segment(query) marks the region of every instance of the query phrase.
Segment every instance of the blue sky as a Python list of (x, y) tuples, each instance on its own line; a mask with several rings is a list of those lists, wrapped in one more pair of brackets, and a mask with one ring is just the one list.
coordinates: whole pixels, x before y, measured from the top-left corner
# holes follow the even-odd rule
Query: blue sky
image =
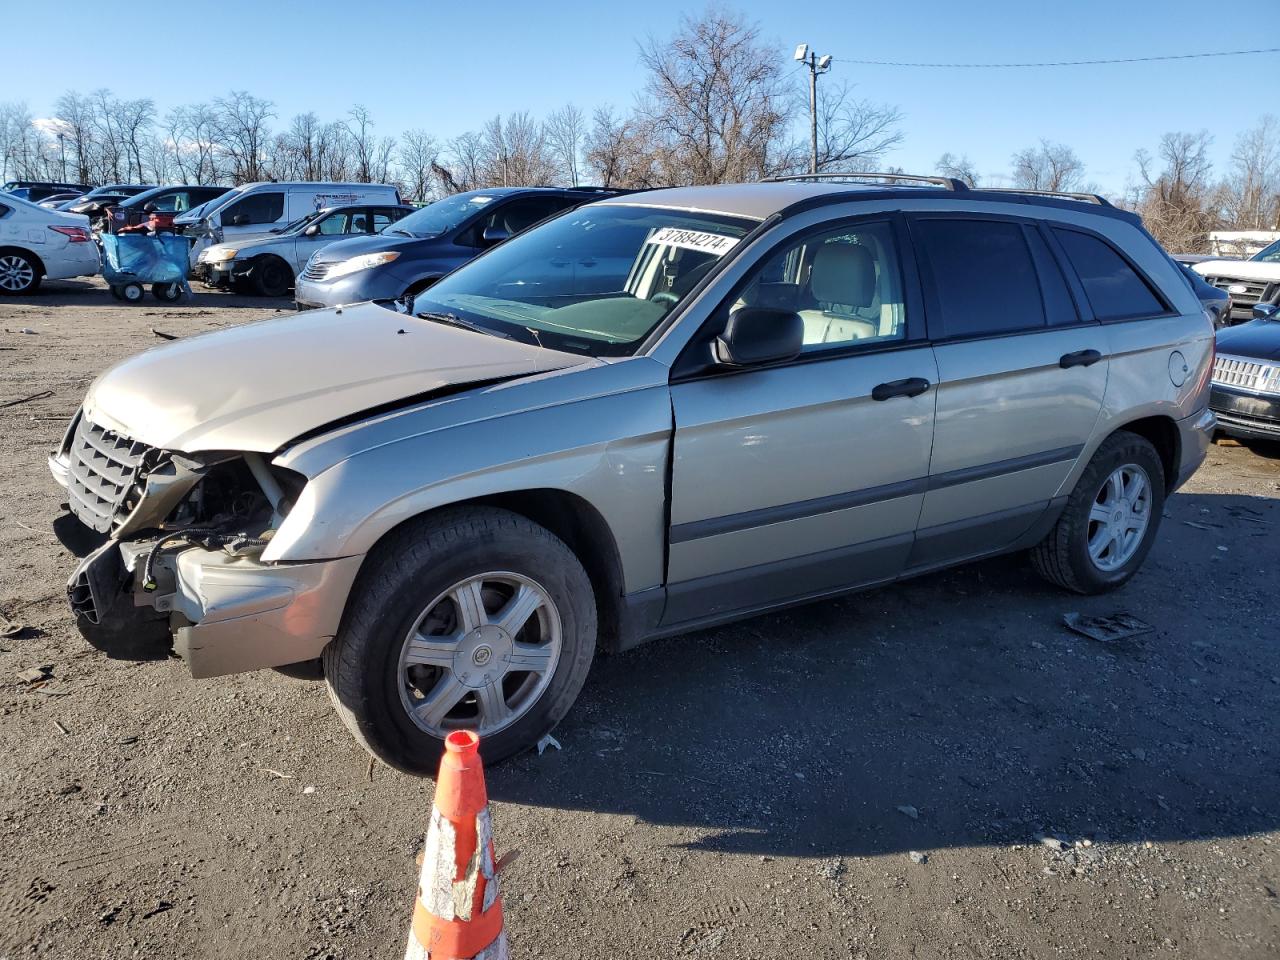
[[(670, 34), (684, 12), (702, 7), (664, 0), (632, 4), (576, 2), (516, 3), (501, 1), (443, 4), (381, 0), (312, 0), (306, 3), (221, 0), (213, 5), (61, 0), (56, 20), (74, 24), (54, 51), (47, 40), (7, 45), (0, 63), (0, 100), (26, 100), (36, 117), (46, 115), (61, 91), (108, 86), (121, 96), (154, 98), (161, 110), (243, 88), (277, 103), (278, 123), (309, 109), (330, 120), (358, 101), (368, 107), (383, 135), (421, 126), (443, 139), (476, 127), (495, 113), (528, 110), (540, 116), (571, 100), (588, 111), (604, 102), (627, 108), (644, 80), (637, 58), (637, 40)], [(1280, 0), (1244, 0), (1216, 6), (1178, 0), (948, 3), (926, 0), (883, 5), (834, 0), (787, 3), (740, 0), (729, 5), (754, 19), (789, 71), (794, 45), (803, 41), (836, 58), (832, 76), (857, 84), (858, 95), (900, 107), (905, 141), (888, 159), (908, 171), (929, 172), (943, 151), (970, 155), (984, 175), (1007, 173), (1011, 153), (1042, 138), (1069, 143), (1086, 163), (1089, 178), (1107, 190), (1120, 190), (1134, 174), (1133, 153), (1139, 147), (1153, 148), (1164, 131), (1207, 129), (1214, 138), (1213, 160), (1221, 173), (1234, 138), (1267, 111), (1280, 112), (1273, 94), (1280, 55), (1123, 65), (1012, 70), (941, 70), (862, 66), (847, 59), (990, 62), (1092, 59), (1280, 46)], [(107, 69), (103, 43), (143, 56), (154, 39), (156, 57), (173, 63), (168, 69), (137, 63)]]

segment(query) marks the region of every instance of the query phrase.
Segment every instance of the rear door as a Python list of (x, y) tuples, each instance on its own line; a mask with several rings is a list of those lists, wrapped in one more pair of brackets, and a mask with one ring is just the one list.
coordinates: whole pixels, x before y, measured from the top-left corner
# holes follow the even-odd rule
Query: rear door
[[(671, 389), (675, 423), (670, 514), (667, 625), (691, 622), (897, 577), (910, 551), (926, 483), (933, 432), (936, 367), (925, 333), (916, 280), (899, 220), (882, 216), (814, 227), (767, 253), (710, 320), (676, 365)], [(732, 310), (746, 305), (800, 312), (805, 330), (803, 351), (794, 361), (758, 368), (686, 367), (687, 359), (707, 350)], [(671, 277), (672, 291), (698, 275)]]
[(1079, 305), (1042, 229), (1035, 221), (983, 215), (929, 214), (908, 218), (918, 260), (938, 370), (934, 439), (928, 486), (909, 568), (921, 568), (983, 554), (1013, 544), (1041, 518), (1074, 465), (1099, 418), (1108, 375), (1107, 341), (1099, 325)]

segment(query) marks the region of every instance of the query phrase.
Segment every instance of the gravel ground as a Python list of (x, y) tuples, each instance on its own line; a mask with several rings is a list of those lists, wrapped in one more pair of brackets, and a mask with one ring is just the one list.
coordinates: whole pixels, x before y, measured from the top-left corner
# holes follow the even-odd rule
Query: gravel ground
[[(503, 879), (512, 954), (525, 957), (1275, 957), (1280, 954), (1280, 642), (1275, 579), (1280, 566), (1280, 450), (1221, 443), (1186, 489), (1170, 500), (1158, 542), (1143, 572), (1118, 594), (1071, 598), (1038, 581), (1021, 558), (1005, 558), (851, 597), (666, 641), (597, 662), (580, 702), (555, 734), (564, 749), (527, 755), (488, 771), (498, 850), (522, 851)], [(92, 377), (110, 363), (156, 343), (151, 328), (184, 335), (268, 316), (280, 303), (204, 292), (185, 305), (116, 305), (98, 281), (55, 283), (32, 300), (0, 302), (0, 403), (49, 389), (51, 396), (0, 410), (0, 611), (29, 628), (0, 648), (0, 958), (387, 958), (401, 955), (432, 786), (371, 764), (334, 717), (322, 686), (268, 672), (195, 682), (179, 663), (110, 662), (81, 641), (64, 606), (63, 586), (76, 560), (49, 532), (61, 498), (43, 463)], [(1133, 614), (1155, 628), (1140, 638), (1107, 645), (1066, 631), (1061, 618), (1068, 612)], [(53, 679), (37, 689), (16, 675), (49, 665)]]

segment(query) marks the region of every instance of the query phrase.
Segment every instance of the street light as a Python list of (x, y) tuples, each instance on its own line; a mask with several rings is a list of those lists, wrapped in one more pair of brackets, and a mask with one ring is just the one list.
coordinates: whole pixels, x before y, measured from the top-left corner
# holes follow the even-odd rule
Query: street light
[(833, 57), (829, 55), (820, 56), (810, 51), (807, 44), (802, 43), (796, 47), (794, 59), (808, 65), (810, 76), (811, 149), (811, 173), (817, 174), (818, 170), (816, 78), (830, 69)]
[(57, 134), (60, 150), (61, 175), (61, 179), (65, 184), (66, 180), (65, 147), (65, 134), (61, 129)]

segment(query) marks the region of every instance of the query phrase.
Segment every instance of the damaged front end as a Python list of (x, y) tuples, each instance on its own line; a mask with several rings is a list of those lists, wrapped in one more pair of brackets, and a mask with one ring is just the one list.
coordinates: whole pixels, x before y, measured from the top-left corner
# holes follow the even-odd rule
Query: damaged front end
[(73, 422), (59, 451), (50, 457), (50, 470), (68, 492), (67, 508), (79, 521), (107, 539), (82, 561), (67, 584), (68, 599), (81, 632), (91, 644), (116, 659), (159, 660), (175, 652), (187, 660), (194, 676), (211, 676), (315, 658), (335, 628), (346, 590), (333, 588), (332, 579), (345, 580), (350, 561), (288, 564), (265, 564), (260, 558), (306, 483), (301, 475), (267, 464), (261, 454), (236, 452), (187, 454), (148, 447), (95, 424), (82, 411)]

